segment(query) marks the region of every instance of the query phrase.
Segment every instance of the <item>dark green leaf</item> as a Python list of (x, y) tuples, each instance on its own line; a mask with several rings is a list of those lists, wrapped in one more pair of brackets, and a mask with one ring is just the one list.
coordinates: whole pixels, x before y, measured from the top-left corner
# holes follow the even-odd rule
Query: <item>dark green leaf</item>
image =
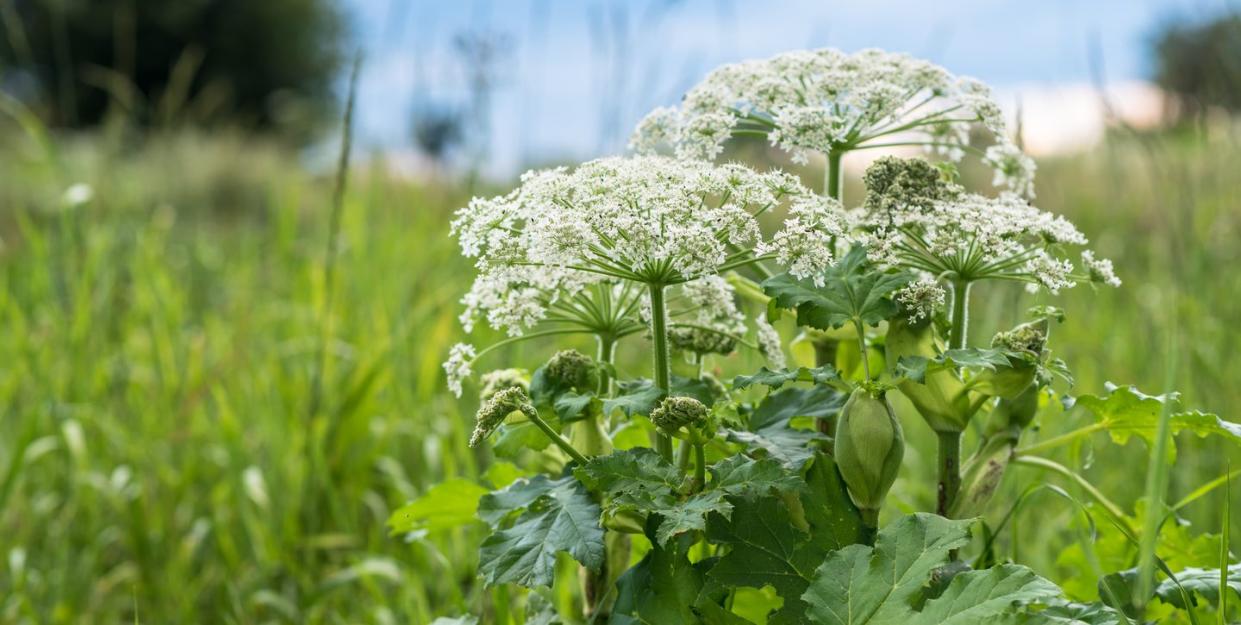
[(796, 308), (798, 324), (826, 330), (839, 327), (855, 321), (873, 326), (897, 313), (897, 305), (890, 299), (889, 295), (912, 280), (912, 276), (906, 272), (893, 273), (880, 271), (867, 261), (865, 247), (855, 246), (847, 255), (822, 274), (823, 287), (816, 286), (813, 279), (799, 280), (786, 273), (765, 280), (762, 284), (764, 290), (781, 308)]
[(1100, 602), (1088, 604), (1074, 603), (1063, 601), (1047, 601), (1051, 605), (1043, 610), (1031, 615), (1020, 621), (1024, 625), (1119, 625), (1132, 622), (1124, 618), (1120, 613)]
[(805, 605), (800, 599), (815, 569), (823, 560), (826, 552), (813, 545), (807, 533), (798, 528), (790, 517), (786, 502), (779, 498), (768, 497), (753, 500), (735, 499), (731, 518), (713, 514), (708, 521), (708, 537), (713, 543), (729, 545), (730, 549), (707, 574), (715, 581), (727, 587), (744, 587), (761, 588), (770, 584), (784, 601), (783, 606), (769, 617), (768, 624), (775, 625), (804, 622)]
[(477, 503), (477, 516), (493, 528), (497, 528), (512, 514), (524, 509), (560, 484), (562, 480), (552, 480), (544, 475), (537, 475), (530, 479), (520, 479), (502, 489), (483, 495)]
[(585, 465), (576, 470), (577, 476), (588, 488), (602, 492), (613, 505), (634, 507), (643, 511), (652, 511), (671, 506), (676, 497), (682, 482), (681, 472), (650, 448), (635, 448), (593, 458)]
[(720, 461), (709, 468), (713, 477), (710, 487), (715, 490), (731, 496), (748, 497), (764, 496), (776, 492), (793, 492), (802, 489), (805, 483), (798, 475), (789, 471), (780, 462), (770, 459), (762, 459), (756, 460), (743, 455), (736, 455)]
[(601, 401), (592, 393), (580, 394), (572, 391), (568, 391), (558, 396), (554, 402), (554, 408), (561, 422), (566, 424), (580, 419), (591, 404)]
[(514, 583), (528, 587), (550, 585), (554, 576), (556, 554), (564, 550), (589, 570), (597, 570), (603, 565), (605, 554), (603, 530), (599, 523), (601, 511), (581, 484), (570, 475), (554, 481), (555, 486), (528, 506), (511, 527), (497, 531), (485, 540), (480, 549), (480, 572), (488, 585)]
[(963, 546), (968, 542), (970, 521), (955, 521), (927, 513), (902, 517), (879, 532), (875, 546), (851, 545), (835, 552), (815, 571), (813, 581), (802, 597), (810, 606), (809, 613), (816, 623), (827, 625), (853, 625), (903, 622), (933, 570), (947, 562), (949, 551)]
[(819, 385), (809, 388), (787, 388), (769, 394), (756, 408), (749, 421), (749, 430), (758, 431), (770, 426), (785, 422), (794, 417), (830, 418), (837, 415), (847, 399), (847, 395), (829, 386)]
[[(693, 541), (687, 538), (673, 541), (665, 548), (656, 543), (641, 561), (621, 575), (617, 582), (617, 598), (613, 608), (613, 623), (640, 623), (652, 625), (697, 625), (701, 623), (692, 608), (703, 586), (703, 575), (700, 569), (689, 562), (686, 553)], [(617, 620), (617, 615), (628, 619)]]
[(673, 538), (687, 532), (705, 530), (709, 514), (716, 513), (726, 517), (731, 516), (732, 506), (725, 498), (723, 492), (714, 490), (700, 493), (683, 502), (676, 503), (657, 511), (662, 520), (655, 535), (658, 545), (666, 545)]
[[(1220, 577), (1220, 569), (1189, 568), (1176, 573), (1176, 579), (1185, 590), (1205, 598), (1211, 605), (1217, 605), (1219, 601)], [(1162, 600), (1182, 609), (1189, 609), (1185, 604), (1184, 597), (1174, 581), (1169, 579), (1160, 583), (1154, 593)], [(1228, 566), (1228, 579), (1227, 586), (1241, 599), (1241, 563)]]
[(848, 494), (847, 489), (836, 467), (834, 460), (830, 455), (819, 453), (814, 456), (814, 461), (805, 475), (806, 486), (800, 499), (813, 544), (824, 553), (837, 550), (861, 541), (863, 526), (860, 512)]
[(1012, 564), (1004, 564), (993, 568), (966, 572), (956, 575), (942, 595), (927, 602), (923, 608), (907, 620), (898, 621), (910, 625), (972, 625), (980, 623), (992, 623), (1005, 615), (1015, 614), (1015, 609), (1030, 603), (1060, 595), (1061, 591), (1056, 585), (1040, 577), (1026, 567)]
[[(616, 397), (603, 400), (603, 414), (608, 415), (619, 409), (627, 416), (640, 415), (648, 415), (665, 395), (650, 379), (637, 379), (618, 382), (619, 392)], [(700, 379), (687, 378), (673, 375), (671, 379), (672, 390), (668, 395), (694, 397), (710, 407), (718, 398), (716, 392), (711, 385)]]
[(770, 370), (766, 367), (762, 367), (757, 374), (749, 376), (737, 376), (733, 382), (733, 387), (739, 390), (755, 385), (765, 385), (773, 389), (778, 389), (786, 384), (793, 382), (812, 382), (816, 384), (822, 384), (840, 379), (839, 374), (832, 365), (824, 365), (816, 368), (801, 367), (793, 369), (784, 369), (777, 371)]

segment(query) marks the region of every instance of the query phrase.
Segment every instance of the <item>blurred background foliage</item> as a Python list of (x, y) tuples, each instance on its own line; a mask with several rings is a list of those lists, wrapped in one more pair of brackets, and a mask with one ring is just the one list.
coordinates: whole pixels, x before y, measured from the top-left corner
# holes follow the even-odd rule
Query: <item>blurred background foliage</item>
[[(483, 590), (475, 577), (477, 530), (464, 527), (390, 538), (384, 524), (392, 510), (447, 477), (499, 482), (512, 471), (465, 446), (476, 401), (448, 396), (440, 367), (448, 346), (462, 338), (456, 315), (470, 268), (446, 234), (451, 213), (474, 193), (502, 192), (510, 181), (489, 181), (446, 163), (409, 177), (392, 156), (363, 150), (343, 202), (339, 234), (330, 231), (330, 146), (310, 139), (334, 135), (345, 35), (340, 8), (324, 0), (206, 1), (18, 1), (1, 3), (0, 130), (0, 623), (312, 622), (428, 623), (437, 614), (475, 610), (504, 592)], [(1241, 124), (1234, 118), (1241, 82), (1235, 16), (1169, 26), (1153, 39), (1157, 81), (1180, 103), (1165, 126), (1138, 131), (1114, 119), (1103, 141), (1089, 150), (1040, 159), (1039, 206), (1068, 215), (1116, 265), (1125, 287), (1034, 299), (1017, 289), (998, 287), (976, 295), (975, 340), (1012, 324), (1029, 303), (1054, 303), (1068, 310), (1068, 320), (1053, 331), (1052, 347), (1077, 373), (1077, 392), (1099, 393), (1107, 380), (1162, 393), (1169, 369), (1187, 404), (1233, 419), (1241, 398), (1234, 361), (1241, 348), (1241, 246)], [(1016, 531), (1000, 540), (1003, 551), (1087, 597), (1095, 586), (1075, 548), (1077, 516), (1067, 504), (1041, 502), (1020, 512)], [(459, 106), (420, 107), (410, 146), (436, 157), (478, 133), (504, 40), (462, 35), (456, 46), (473, 64), (470, 96)], [(1101, 444), (1064, 459), (1131, 510), (1141, 493), (1147, 450), (1136, 440), (1121, 448)], [(929, 506), (935, 449), (924, 425), (904, 406), (911, 446), (890, 513)], [(1183, 497), (1241, 461), (1235, 450), (1185, 434), (1169, 498)], [(564, 342), (501, 349), (479, 367), (536, 366)], [(1218, 532), (1223, 489), (1184, 510), (1196, 532)], [(622, 377), (645, 374), (644, 345), (637, 338), (619, 354)], [(758, 361), (744, 354), (713, 363), (723, 377), (750, 370)], [(1040, 426), (1052, 434), (1080, 425), (1083, 415), (1052, 414)], [(1010, 494), (1047, 477), (1020, 468), (1005, 481)], [(739, 144), (733, 154), (783, 165), (760, 144)], [(985, 173), (965, 168), (968, 185), (987, 189)], [(1188, 552), (1206, 548), (1187, 539), (1166, 548)], [(861, 196), (856, 164), (845, 197)], [(325, 297), (328, 271), (335, 273), (336, 295)], [(1170, 336), (1179, 353), (1173, 369), (1166, 349)], [(340, 237), (337, 256), (325, 252), (331, 236)], [(479, 344), (498, 338), (483, 331), (472, 339)]]

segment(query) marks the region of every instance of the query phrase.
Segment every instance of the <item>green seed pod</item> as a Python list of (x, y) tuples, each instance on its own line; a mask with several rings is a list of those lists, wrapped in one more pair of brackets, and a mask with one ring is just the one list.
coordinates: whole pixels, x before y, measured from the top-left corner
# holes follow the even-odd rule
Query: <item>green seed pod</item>
[(658, 427), (666, 432), (673, 433), (684, 427), (690, 427), (702, 425), (706, 422), (708, 411), (707, 407), (699, 400), (689, 397), (667, 397), (651, 412), (650, 419)]
[(895, 480), (899, 471), (904, 451), (904, 440), (902, 430), (889, 401), (881, 394), (875, 396), (865, 389), (857, 388), (850, 396), (840, 414), (835, 436), (834, 453), (837, 465), (853, 500), (858, 507), (870, 511), (877, 511)]
[(481, 377), (481, 385), (480, 400), (484, 402), (490, 399), (498, 392), (507, 388), (520, 388), (528, 392), (529, 383), (526, 371), (522, 369), (509, 368), (496, 370), (485, 374)]
[(550, 384), (554, 387), (576, 390), (580, 392), (593, 391), (598, 387), (600, 378), (597, 365), (593, 359), (575, 350), (570, 349), (558, 352), (551, 357), (544, 368), (544, 374)]
[(525, 390), (519, 387), (510, 387), (499, 391), (482, 405), (476, 414), (475, 421), (475, 427), (469, 441), (469, 447), (477, 447), (496, 430), (509, 414), (518, 411), (528, 414), (534, 413), (535, 410)]
[[(903, 378), (898, 384), (900, 391), (908, 398), (931, 428), (937, 432), (963, 432), (974, 411), (964, 383), (951, 371), (943, 369), (928, 372), (921, 383)], [(924, 319), (911, 324), (903, 315), (890, 320), (885, 340), (886, 361), (890, 371), (894, 373), (901, 358), (914, 356), (931, 359), (938, 355), (930, 319)]]

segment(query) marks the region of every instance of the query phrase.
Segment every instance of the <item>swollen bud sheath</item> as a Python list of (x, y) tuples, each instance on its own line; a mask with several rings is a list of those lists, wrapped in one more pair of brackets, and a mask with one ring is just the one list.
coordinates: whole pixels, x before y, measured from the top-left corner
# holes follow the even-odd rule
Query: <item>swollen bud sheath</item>
[[(970, 398), (965, 384), (950, 370), (940, 369), (933, 371), (928, 371), (922, 383), (903, 378), (899, 383), (899, 389), (912, 403), (931, 428), (937, 432), (960, 432), (964, 430), (973, 414)], [(902, 357), (934, 358), (938, 353), (929, 318), (911, 324), (902, 314), (889, 321), (885, 342), (886, 358), (889, 368), (895, 368)]]
[(597, 364), (593, 359), (575, 350), (570, 349), (558, 352), (551, 357), (545, 366), (544, 372), (548, 380), (552, 385), (560, 388), (576, 390), (580, 392), (593, 391), (598, 387), (600, 379)]
[(866, 389), (860, 388), (853, 391), (841, 412), (836, 431), (834, 453), (837, 465), (855, 504), (864, 511), (876, 512), (896, 479), (904, 453), (904, 440), (902, 430), (890, 403), (882, 393), (876, 396)]

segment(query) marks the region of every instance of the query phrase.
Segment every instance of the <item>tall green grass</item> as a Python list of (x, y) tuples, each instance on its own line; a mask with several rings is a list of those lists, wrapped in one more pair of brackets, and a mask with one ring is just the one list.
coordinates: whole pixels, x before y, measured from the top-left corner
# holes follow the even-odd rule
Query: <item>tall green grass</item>
[[(0, 622), (101, 623), (225, 622), (428, 623), (435, 614), (475, 607), (483, 592), (474, 578), (476, 537), (470, 529), (397, 540), (383, 526), (392, 509), (447, 476), (477, 476), (490, 459), (465, 447), (473, 403), (446, 394), (439, 362), (460, 333), (457, 302), (471, 273), (447, 236), (448, 215), (467, 197), (450, 184), (417, 183), (386, 176), (379, 161), (356, 171), (343, 202), (320, 407), (311, 409), (326, 299), (324, 243), (329, 231), (331, 180), (310, 175), (291, 154), (241, 136), (179, 133), (145, 139), (92, 137), (58, 138), (59, 166), (19, 135), (8, 135), (0, 157), (0, 505)], [(1053, 335), (1053, 346), (1077, 371), (1080, 391), (1098, 392), (1106, 379), (1162, 393), (1166, 355), (1161, 337), (1176, 323), (1181, 353), (1175, 383), (1190, 404), (1230, 415), (1241, 399), (1231, 361), (1241, 348), (1241, 272), (1237, 272), (1241, 218), (1238, 144), (1162, 138), (1147, 146), (1126, 139), (1085, 155), (1042, 163), (1041, 205), (1071, 215), (1103, 255), (1113, 257), (1126, 283), (1122, 290), (1077, 291), (1060, 298), (1070, 317)], [(1135, 442), (1125, 449), (1096, 448), (1087, 476), (1126, 506), (1142, 495), (1146, 450)], [(1181, 459), (1171, 477), (1171, 501), (1223, 473), (1234, 451), (1209, 442), (1182, 440)], [(1026, 506), (1017, 521), (1030, 545), (1068, 545), (1077, 541), (1068, 524), (1074, 509)], [(999, 289), (977, 296), (976, 339), (1015, 321), (1000, 314), (1019, 292)], [(914, 446), (905, 471), (929, 476), (935, 453), (916, 422), (908, 422)], [(1217, 490), (1185, 511), (1202, 528), (1217, 531), (1225, 493)], [(483, 367), (544, 359), (551, 346), (534, 344), (496, 355)], [(76, 181), (92, 184), (95, 198), (79, 207), (61, 202), (63, 188)], [(1021, 549), (1042, 571), (1055, 573), (1055, 549)], [(931, 497), (899, 480), (900, 499), (925, 509)], [(1047, 476), (1025, 469), (1014, 471), (1013, 490)]]

